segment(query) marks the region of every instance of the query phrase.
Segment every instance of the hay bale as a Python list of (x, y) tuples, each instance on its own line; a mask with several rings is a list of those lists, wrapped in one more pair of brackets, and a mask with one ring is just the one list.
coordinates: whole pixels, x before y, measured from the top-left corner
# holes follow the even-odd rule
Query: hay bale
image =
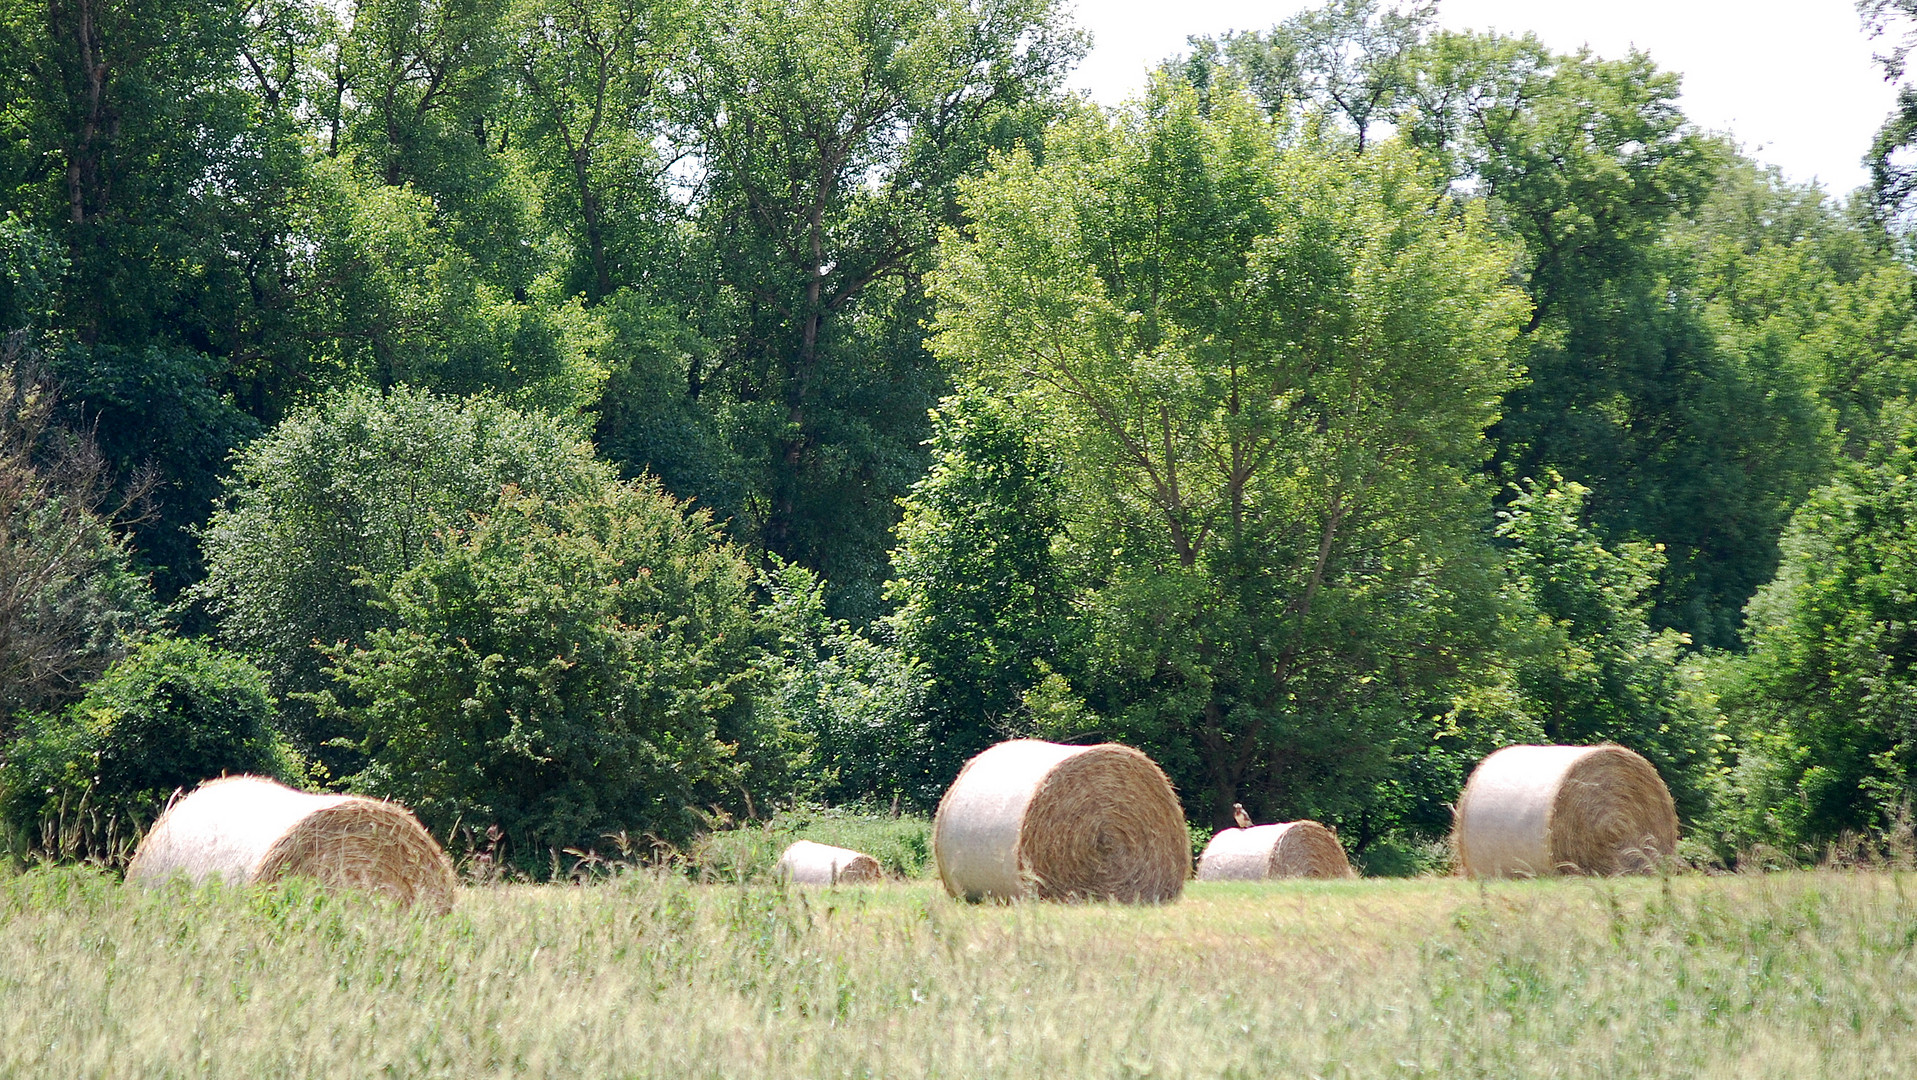
[(1331, 830), (1310, 819), (1293, 822), (1222, 830), (1208, 843), (1198, 863), (1197, 880), (1262, 880), (1270, 878), (1345, 878), (1355, 876), (1342, 846)]
[(328, 888), (357, 889), (391, 897), (405, 908), (418, 904), (442, 913), (451, 909), (457, 885), (452, 867), (441, 848), (410, 813), (397, 804), (358, 796), (309, 794), (257, 776), (237, 776), (207, 782), (171, 806), (147, 833), (127, 869), (126, 880), (150, 885), (179, 876), (195, 882), (217, 879), (232, 884), (262, 884), (293, 876), (312, 878)]
[(874, 857), (855, 850), (802, 840), (791, 844), (781, 855), (775, 867), (776, 876), (798, 885), (832, 885), (880, 882), (884, 876), (880, 864)]
[(1511, 746), (1488, 756), (1473, 773), (1456, 808), (1454, 841), (1463, 872), (1472, 877), (1540, 876), (1563, 872), (1604, 875), (1647, 871), (1676, 850), (1678, 827), (1672, 797), (1653, 766), (1641, 756), (1619, 745), (1594, 746)]
[(1145, 754), (1123, 745), (1069, 746), (1034, 740), (1015, 740), (994, 746), (970, 759), (941, 800), (934, 822), (934, 855), (947, 892), (968, 899), (1114, 899), (1129, 902), (1166, 902), (1179, 896), (1190, 870), (1190, 844), (1181, 807), (1165, 774)]

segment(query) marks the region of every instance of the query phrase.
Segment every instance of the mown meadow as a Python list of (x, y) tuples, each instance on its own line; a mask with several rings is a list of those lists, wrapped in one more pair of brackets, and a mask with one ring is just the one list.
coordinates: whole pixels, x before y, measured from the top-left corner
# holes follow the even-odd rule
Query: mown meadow
[(862, 889), (790, 891), (771, 885), (696, 882), (681, 874), (628, 870), (586, 884), (469, 886), (452, 915), (434, 919), (302, 887), (139, 891), (96, 869), (44, 866), (0, 880), (0, 1075), (47, 1076), (1092, 1077), (1888, 1077), (1908, 1071), (1917, 998), (1917, 881), (1908, 872), (1819, 870), (1763, 874), (1475, 883), (1456, 878), (1197, 884), (1171, 905), (962, 905), (922, 878)]

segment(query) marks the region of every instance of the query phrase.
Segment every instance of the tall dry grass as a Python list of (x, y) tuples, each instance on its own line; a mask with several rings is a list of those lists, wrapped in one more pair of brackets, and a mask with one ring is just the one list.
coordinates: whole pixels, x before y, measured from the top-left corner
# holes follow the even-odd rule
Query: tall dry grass
[(467, 888), (453, 916), (431, 919), (306, 890), (143, 892), (91, 870), (45, 868), (0, 881), (0, 1076), (270, 1076), (971, 1077), (1825, 1077), (1906, 1075), (1917, 1056), (1910, 1025), (1917, 1014), (1917, 878), (1886, 872), (1472, 884), (1450, 879), (1195, 885), (1169, 907), (1035, 905), (975, 908), (946, 900), (929, 881), (802, 894), (636, 874), (593, 885)]

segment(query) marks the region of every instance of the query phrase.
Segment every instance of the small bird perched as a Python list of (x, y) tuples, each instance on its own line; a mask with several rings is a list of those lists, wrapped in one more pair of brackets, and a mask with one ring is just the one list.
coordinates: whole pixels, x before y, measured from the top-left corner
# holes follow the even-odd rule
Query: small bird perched
[(1234, 803), (1232, 810), (1237, 827), (1247, 829), (1253, 827), (1252, 820), (1241, 803)]

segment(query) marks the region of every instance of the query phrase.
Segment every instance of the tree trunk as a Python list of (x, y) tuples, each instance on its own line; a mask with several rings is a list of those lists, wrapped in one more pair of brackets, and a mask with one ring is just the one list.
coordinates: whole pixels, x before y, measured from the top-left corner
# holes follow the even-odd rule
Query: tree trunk
[[(81, 78), (84, 110), (69, 156), (66, 174), (71, 223), (81, 226), (103, 210), (104, 194), (100, 188), (100, 134), (107, 121), (105, 87), (109, 67), (102, 54), (95, 0), (77, 0), (72, 28)], [(58, 33), (62, 12), (58, 4), (49, 4), (48, 14)]]

